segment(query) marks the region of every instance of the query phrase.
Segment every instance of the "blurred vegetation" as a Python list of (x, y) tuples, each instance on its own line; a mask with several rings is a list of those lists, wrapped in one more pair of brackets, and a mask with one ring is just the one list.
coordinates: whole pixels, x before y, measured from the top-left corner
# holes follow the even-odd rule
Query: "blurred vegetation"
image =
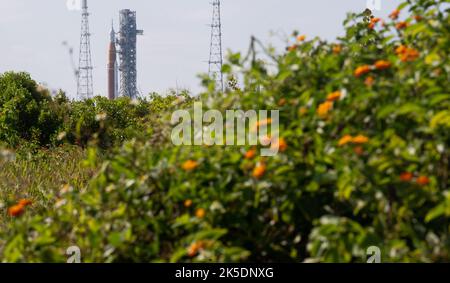
[(64, 262), (66, 248), (75, 244), (81, 248), (83, 262), (246, 262), (365, 262), (368, 246), (379, 246), (384, 262), (450, 262), (450, 193), (449, 189), (450, 99), (450, 26), (448, 1), (417, 0), (405, 2), (386, 19), (374, 18), (369, 11), (350, 15), (345, 22), (346, 35), (332, 43), (294, 33), (292, 45), (280, 54), (263, 46), (254, 38), (249, 54), (231, 54), (222, 70), (231, 82), (224, 96), (216, 92), (213, 83), (204, 77), (205, 91), (198, 98), (206, 109), (217, 109), (223, 112), (229, 109), (280, 109), (281, 153), (274, 157), (259, 157), (259, 147), (186, 146), (176, 147), (170, 143), (170, 116), (175, 109), (191, 110), (190, 97), (176, 95), (165, 97), (154, 95), (148, 100), (132, 101), (125, 99), (110, 101), (100, 97), (81, 102), (68, 101), (62, 93), (52, 99), (45, 91), (39, 91), (27, 74), (7, 73), (0, 77), (0, 139), (6, 143), (1, 155), (0, 194), (0, 259), (5, 262)]

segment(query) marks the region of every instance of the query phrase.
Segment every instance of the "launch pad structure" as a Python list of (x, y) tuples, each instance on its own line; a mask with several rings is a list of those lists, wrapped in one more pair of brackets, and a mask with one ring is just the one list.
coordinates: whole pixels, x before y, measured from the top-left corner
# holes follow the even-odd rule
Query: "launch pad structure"
[(118, 53), (120, 60), (119, 68), (120, 74), (120, 95), (134, 99), (138, 96), (137, 81), (137, 35), (143, 35), (143, 30), (137, 29), (136, 16), (136, 12), (128, 9), (120, 10), (120, 23), (119, 36), (117, 42), (119, 49)]

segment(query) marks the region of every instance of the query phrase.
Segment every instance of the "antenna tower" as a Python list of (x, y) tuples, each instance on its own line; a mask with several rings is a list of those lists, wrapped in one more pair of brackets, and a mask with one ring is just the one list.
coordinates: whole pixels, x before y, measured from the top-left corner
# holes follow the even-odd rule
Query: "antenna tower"
[(90, 44), (89, 19), (89, 14), (88, 9), (87, 0), (83, 0), (82, 5), (82, 11), (81, 34), (80, 44), (79, 65), (77, 85), (77, 92), (78, 98), (83, 99), (87, 99), (93, 97), (93, 80), (92, 71), (93, 69), (92, 64)]
[(216, 86), (219, 90), (223, 91), (223, 81), (222, 66), (223, 62), (222, 49), (222, 42), (221, 19), (221, 7), (220, 0), (213, 0), (212, 4), (213, 6), (213, 14), (211, 28), (210, 58), (209, 59), (209, 74), (210, 78), (216, 82)]

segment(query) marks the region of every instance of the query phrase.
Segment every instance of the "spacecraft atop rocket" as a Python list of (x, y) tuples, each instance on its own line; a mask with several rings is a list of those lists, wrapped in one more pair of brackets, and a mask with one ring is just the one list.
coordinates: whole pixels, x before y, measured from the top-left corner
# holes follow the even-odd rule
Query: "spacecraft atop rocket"
[(108, 96), (110, 100), (112, 100), (118, 97), (118, 84), (119, 86), (118, 69), (117, 58), (116, 41), (114, 28), (113, 24), (110, 33), (110, 41), (108, 51), (108, 63), (107, 67), (108, 75)]

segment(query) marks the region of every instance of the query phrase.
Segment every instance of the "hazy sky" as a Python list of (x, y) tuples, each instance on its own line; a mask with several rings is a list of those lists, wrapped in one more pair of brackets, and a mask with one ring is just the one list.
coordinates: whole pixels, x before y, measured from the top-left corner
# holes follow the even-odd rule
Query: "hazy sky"
[[(211, 11), (210, 0), (89, 0), (92, 51), (94, 70), (94, 86), (95, 94), (106, 95), (106, 71), (107, 49), (111, 19), (118, 23), (118, 13), (120, 9), (127, 8), (137, 11), (138, 28), (144, 29), (145, 35), (138, 38), (138, 88), (143, 93), (154, 91), (164, 93), (167, 89), (176, 87), (187, 88), (196, 93), (200, 89), (197, 74), (206, 72), (209, 50)], [(52, 89), (64, 89), (71, 98), (76, 95), (76, 84), (73, 74), (67, 49), (61, 43), (66, 40), (75, 49), (74, 60), (78, 63), (81, 12), (68, 10), (65, 0), (0, 0), (0, 72), (11, 70), (29, 72), (36, 81), (45, 83)], [(247, 51), (251, 34), (282, 49), (285, 45), (280, 38), (270, 36), (271, 31), (289, 34), (295, 29), (309, 37), (320, 36), (330, 40), (343, 33), (342, 24), (348, 11), (363, 11), (367, 5), (365, 0), (222, 0), (223, 48), (235, 51)], [(384, 17), (399, 4), (401, 0), (381, 0), (381, 10), (374, 13)]]

